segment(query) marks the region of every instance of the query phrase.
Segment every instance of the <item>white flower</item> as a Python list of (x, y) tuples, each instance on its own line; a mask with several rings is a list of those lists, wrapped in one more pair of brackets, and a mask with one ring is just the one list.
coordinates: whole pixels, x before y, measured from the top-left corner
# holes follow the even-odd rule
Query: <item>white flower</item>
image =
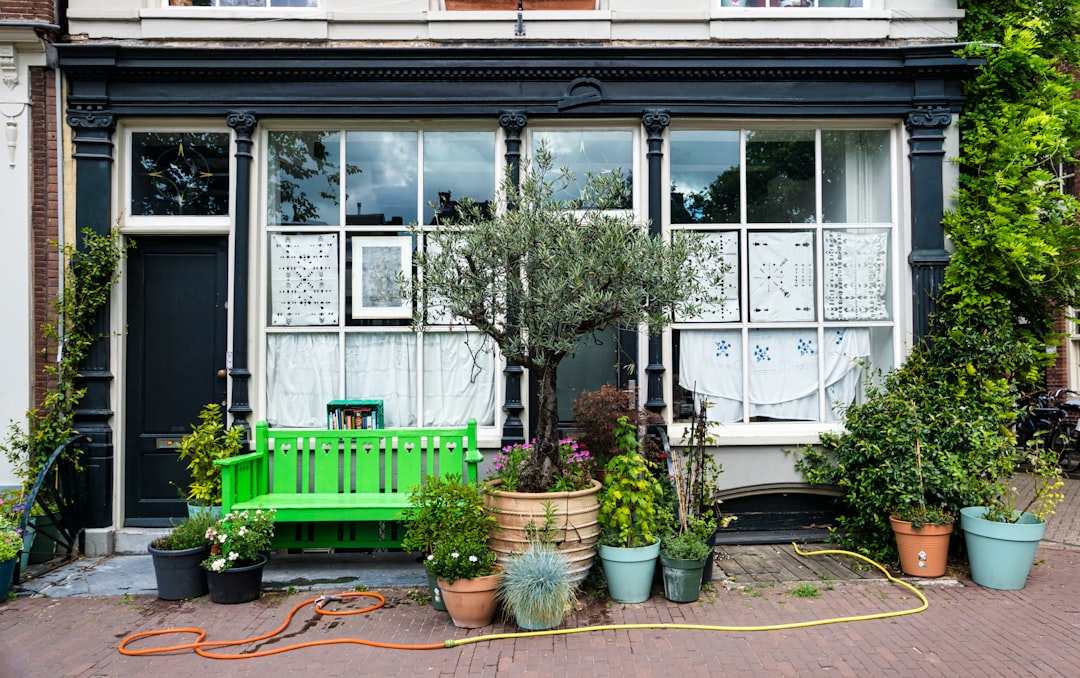
[(235, 552), (230, 552), (228, 556), (229, 561), (235, 561), (239, 558), (239, 554)]
[(211, 563), (211, 569), (216, 572), (220, 572), (226, 568), (226, 560), (223, 558), (219, 558)]
[(238, 536), (242, 537), (246, 535), (247, 531), (247, 530), (246, 526), (242, 526), (239, 530), (238, 532)]
[(457, 552), (452, 552), (451, 555), (452, 558), (458, 558), (460, 554)]
[(223, 533), (224, 534), (221, 534), (217, 535), (218, 541), (222, 543), (226, 542), (228, 538), (228, 535)]
[(427, 560), (430, 561), (434, 561), (435, 558), (433, 554), (429, 554), (427, 557)]
[(478, 562), (478, 558), (474, 555), (469, 555), (468, 560), (473, 563), (474, 563)]

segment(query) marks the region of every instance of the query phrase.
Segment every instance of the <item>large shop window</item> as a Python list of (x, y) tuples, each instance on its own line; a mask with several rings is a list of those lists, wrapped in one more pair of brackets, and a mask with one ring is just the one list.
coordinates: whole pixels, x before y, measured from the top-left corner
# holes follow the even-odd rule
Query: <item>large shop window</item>
[(678, 318), (673, 331), (676, 418), (683, 417), (706, 400), (711, 420), (726, 422), (795, 421), (834, 421), (862, 394), (868, 366), (887, 370), (893, 364), (896, 229), (894, 204), (892, 132), (885, 130), (672, 130), (670, 147), (672, 228), (699, 231), (719, 245), (723, 257), (699, 265), (721, 267), (724, 303), (707, 308), (696, 318)]
[(412, 302), (399, 294), (398, 280), (423, 273), (412, 270), (412, 253), (425, 242), (408, 231), (411, 223), (433, 224), (441, 213), (465, 197), (481, 203), (493, 200), (496, 178), (495, 132), (489, 131), (274, 130), (267, 132), (265, 236), (265, 329), (266, 419), (274, 426), (325, 426), (327, 401), (340, 398), (383, 400), (386, 426), (449, 425), (476, 418), (480, 425), (494, 425), (496, 360), (493, 348), (476, 332), (441, 314), (429, 314), (430, 324), (424, 333), (411, 330)]

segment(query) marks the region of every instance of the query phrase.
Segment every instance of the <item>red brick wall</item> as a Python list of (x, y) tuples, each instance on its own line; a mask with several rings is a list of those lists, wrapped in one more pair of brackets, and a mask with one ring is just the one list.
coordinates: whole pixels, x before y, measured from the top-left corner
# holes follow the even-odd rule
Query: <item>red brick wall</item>
[(34, 21), (46, 23), (56, 23), (54, 11), (54, 0), (0, 0), (0, 19), (11, 21)]
[(55, 244), (59, 237), (58, 190), (59, 190), (57, 156), (59, 138), (56, 119), (55, 72), (45, 68), (32, 68), (30, 73), (31, 127), (30, 147), (32, 172), (31, 197), (31, 272), (34, 288), (31, 314), (34, 327), (33, 403), (39, 403), (48, 384), (42, 370), (46, 360), (54, 360), (56, 347), (50, 346), (47, 355), (42, 355), (47, 343), (40, 327), (47, 322), (54, 322), (53, 302), (59, 285), (59, 254)]

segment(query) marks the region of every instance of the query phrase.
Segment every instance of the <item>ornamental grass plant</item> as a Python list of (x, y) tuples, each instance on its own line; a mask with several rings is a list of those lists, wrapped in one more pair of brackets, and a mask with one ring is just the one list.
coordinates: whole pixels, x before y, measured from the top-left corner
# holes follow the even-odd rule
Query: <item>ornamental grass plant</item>
[(552, 544), (534, 540), (523, 553), (513, 556), (506, 562), (497, 595), (506, 613), (515, 617), (519, 626), (527, 628), (552, 628), (560, 624), (565, 614), (574, 606), (576, 599), (576, 587), (571, 576), (571, 562)]

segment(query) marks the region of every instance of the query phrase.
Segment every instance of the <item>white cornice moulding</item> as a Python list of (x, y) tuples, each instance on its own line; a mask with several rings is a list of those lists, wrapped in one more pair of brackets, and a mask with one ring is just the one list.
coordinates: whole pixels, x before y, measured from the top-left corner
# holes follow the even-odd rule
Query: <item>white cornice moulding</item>
[(14, 90), (19, 81), (18, 74), (18, 66), (16, 62), (16, 52), (13, 44), (0, 44), (0, 80), (10, 89)]

